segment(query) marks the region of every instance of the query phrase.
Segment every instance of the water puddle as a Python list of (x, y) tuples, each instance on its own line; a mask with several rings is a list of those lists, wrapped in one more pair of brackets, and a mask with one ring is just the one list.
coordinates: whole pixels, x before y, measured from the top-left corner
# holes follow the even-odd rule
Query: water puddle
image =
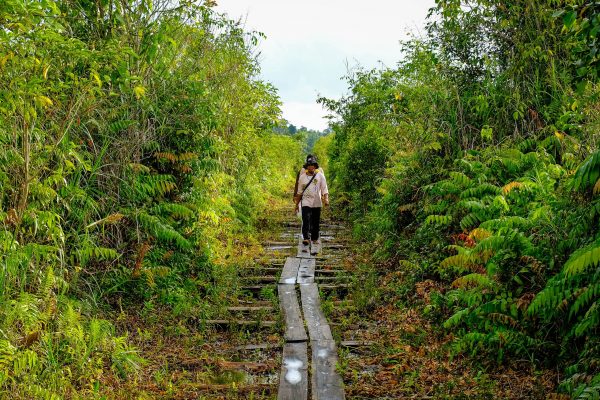
[(303, 367), (303, 363), (300, 359), (292, 358), (283, 360), (287, 371), (285, 376), (285, 380), (291, 384), (299, 384), (302, 380), (302, 376), (299, 369)]
[(317, 357), (320, 358), (326, 358), (328, 354), (328, 350), (326, 349), (319, 349), (317, 353)]

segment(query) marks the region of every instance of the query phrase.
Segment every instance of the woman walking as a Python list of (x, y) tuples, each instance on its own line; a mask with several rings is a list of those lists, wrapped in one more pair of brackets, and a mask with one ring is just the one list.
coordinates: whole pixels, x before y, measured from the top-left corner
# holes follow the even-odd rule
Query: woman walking
[(305, 172), (300, 174), (294, 200), (296, 204), (296, 211), (300, 206), (302, 214), (302, 228), (303, 244), (308, 245), (312, 241), (313, 245), (318, 245), (320, 232), (320, 223), (321, 207), (329, 205), (328, 189), (325, 177), (322, 172), (318, 171), (319, 166), (316, 157), (312, 156), (308, 156), (304, 168)]

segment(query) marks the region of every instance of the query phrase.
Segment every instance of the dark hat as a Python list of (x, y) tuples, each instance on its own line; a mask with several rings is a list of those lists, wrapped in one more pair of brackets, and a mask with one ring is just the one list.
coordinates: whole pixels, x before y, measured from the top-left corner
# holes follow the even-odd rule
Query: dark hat
[(306, 162), (303, 167), (306, 169), (309, 165), (315, 165), (316, 168), (320, 168), (319, 167), (316, 157), (313, 155), (308, 155), (306, 159)]

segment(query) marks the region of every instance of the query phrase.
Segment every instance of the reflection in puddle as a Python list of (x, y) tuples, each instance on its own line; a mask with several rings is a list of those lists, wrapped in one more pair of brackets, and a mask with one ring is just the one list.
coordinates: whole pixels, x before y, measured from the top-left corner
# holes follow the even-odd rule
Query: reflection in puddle
[(319, 349), (317, 355), (318, 358), (326, 358), (328, 354), (328, 350), (326, 349)]
[(286, 367), (287, 371), (285, 376), (285, 380), (291, 384), (298, 384), (302, 379), (301, 373), (300, 373), (299, 369), (303, 367), (303, 363), (301, 360), (294, 358), (284, 359), (284, 366)]

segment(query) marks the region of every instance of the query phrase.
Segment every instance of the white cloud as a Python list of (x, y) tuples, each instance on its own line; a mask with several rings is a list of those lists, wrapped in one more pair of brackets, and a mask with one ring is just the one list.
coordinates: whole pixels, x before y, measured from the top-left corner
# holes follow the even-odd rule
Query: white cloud
[(340, 78), (346, 74), (346, 61), (351, 65), (358, 63), (367, 68), (378, 67), (380, 61), (391, 67), (400, 57), (399, 41), (407, 38), (406, 32), (423, 28), (428, 9), (434, 5), (434, 0), (374, 0), (368, 1), (338, 0), (219, 0), (218, 11), (227, 13), (231, 18), (244, 20), (246, 28), (261, 31), (267, 35), (267, 39), (260, 44), (262, 76), (276, 86), (283, 102), (284, 117), (297, 126), (303, 125), (315, 129), (323, 129), (326, 125), (322, 117), (325, 113), (316, 102), (317, 94), (338, 99), (345, 91), (346, 85)]
[(282, 109), (283, 113), (283, 117), (298, 128), (302, 126), (318, 130), (324, 130), (327, 126), (327, 120), (323, 118), (326, 113), (322, 108), (321, 105), (314, 102), (299, 102), (289, 101), (283, 103)]

